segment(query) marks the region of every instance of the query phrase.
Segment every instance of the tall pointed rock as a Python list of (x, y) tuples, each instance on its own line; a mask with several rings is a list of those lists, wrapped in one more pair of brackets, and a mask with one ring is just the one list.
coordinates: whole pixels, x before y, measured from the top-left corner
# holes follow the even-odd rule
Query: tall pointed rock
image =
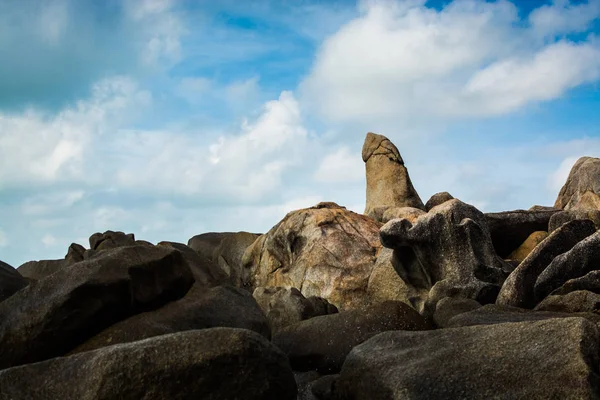
[(366, 178), (367, 182), (366, 195), (366, 204), (365, 215), (381, 221), (384, 210), (393, 207), (412, 207), (425, 210), (425, 206), (413, 186), (402, 158), (397, 148), (387, 137), (373, 133), (368, 133), (362, 149), (362, 158), (366, 165)]

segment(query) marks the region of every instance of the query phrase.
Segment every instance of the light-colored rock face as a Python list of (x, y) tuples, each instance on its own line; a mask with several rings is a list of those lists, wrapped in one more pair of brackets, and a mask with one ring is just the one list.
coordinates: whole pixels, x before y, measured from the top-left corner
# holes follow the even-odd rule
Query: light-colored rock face
[(524, 242), (507, 257), (509, 260), (513, 260), (518, 262), (522, 262), (533, 250), (536, 246), (540, 243), (548, 236), (548, 232), (544, 231), (536, 231), (531, 234)]
[(424, 210), (424, 205), (413, 186), (406, 168), (398, 150), (394, 144), (384, 136), (368, 132), (362, 150), (362, 158), (366, 165), (366, 178), (367, 182), (365, 214), (380, 221), (386, 209), (392, 207), (412, 207)]
[(558, 208), (566, 210), (581, 209), (600, 209), (600, 158), (585, 157), (581, 157), (572, 168), (565, 184), (562, 188), (558, 196), (554, 206)]
[(340, 309), (352, 309), (369, 303), (367, 291), (368, 282), (380, 249), (379, 232), (380, 224), (370, 218), (352, 212), (334, 203), (321, 203), (314, 207), (291, 212), (266, 234), (258, 238), (246, 251), (243, 258), (243, 266), (249, 269), (253, 287), (265, 286), (297, 287), (305, 297), (318, 296), (326, 299)]

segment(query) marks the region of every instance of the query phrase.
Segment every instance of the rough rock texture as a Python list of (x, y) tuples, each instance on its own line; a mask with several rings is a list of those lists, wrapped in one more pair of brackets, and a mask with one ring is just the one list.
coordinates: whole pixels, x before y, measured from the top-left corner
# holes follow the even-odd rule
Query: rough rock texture
[(365, 214), (380, 221), (386, 209), (392, 207), (412, 207), (424, 210), (425, 207), (413, 186), (406, 168), (398, 150), (394, 144), (384, 136), (368, 132), (362, 150), (362, 158), (366, 165), (366, 179), (367, 183), (366, 194), (366, 205)]
[(393, 219), (400, 218), (408, 219), (409, 221), (413, 222), (422, 215), (426, 214), (426, 212), (420, 209), (412, 207), (391, 207), (386, 209), (381, 219), (381, 222), (385, 223)]
[[(254, 289), (253, 296), (260, 308), (266, 316), (273, 334), (285, 327), (316, 316), (337, 313), (338, 311), (336, 307), (328, 303), (326, 300), (313, 297), (309, 299), (305, 298), (297, 288), (270, 287), (266, 288), (261, 287)], [(321, 300), (325, 303), (321, 305), (319, 300)]]
[(367, 294), (372, 303), (382, 302), (388, 300), (401, 301), (409, 305), (418, 304), (422, 299), (426, 298), (428, 290), (419, 290), (407, 284), (398, 274), (392, 264), (393, 250), (386, 248), (382, 248), (378, 256), (368, 281)]
[(222, 240), (228, 236), (233, 234), (233, 232), (209, 232), (194, 236), (188, 240), (188, 246), (200, 254), (207, 258), (212, 260), (212, 256), (214, 252), (214, 250), (218, 247)]
[(581, 209), (600, 209), (600, 158), (580, 157), (572, 168), (565, 184), (561, 189), (555, 203), (554, 207), (566, 210)]
[(62, 269), (65, 265), (65, 259), (58, 259), (54, 260), (48, 260), (30, 261), (23, 264), (16, 269), (23, 277), (35, 280), (39, 280), (44, 278)]
[(49, 276), (22, 289), (0, 304), (0, 346), (3, 350), (0, 354), (0, 369), (62, 355), (88, 338), (114, 323), (136, 313), (159, 307), (169, 301), (182, 297), (193, 283), (193, 277), (180, 252), (166, 248), (142, 246), (132, 246), (103, 251), (101, 256), (66, 267)]
[(380, 232), (383, 246), (394, 249), (394, 267), (403, 280), (416, 288), (430, 289), (424, 310), (425, 314), (431, 315), (435, 309), (435, 303), (445, 297), (456, 297), (471, 298), (483, 304), (493, 302), (505, 277), (506, 263), (498, 257), (494, 251), (484, 215), (474, 207), (464, 203), (457, 199), (453, 199), (433, 208), (430, 212), (418, 219), (414, 225), (407, 220), (392, 220), (382, 227)]
[(576, 290), (563, 295), (551, 295), (547, 297), (538, 304), (535, 309), (542, 311), (552, 311), (572, 313), (589, 312), (595, 312), (600, 309), (600, 294), (599, 294), (585, 290)]
[(533, 250), (536, 246), (540, 243), (548, 236), (548, 232), (544, 231), (536, 231), (531, 234), (521, 245), (510, 254), (506, 257), (510, 260), (513, 260), (519, 263), (523, 261)]
[(29, 282), (16, 270), (8, 264), (0, 261), (0, 302), (8, 298), (14, 294), (14, 293), (28, 285)]
[(379, 239), (379, 224), (370, 218), (347, 210), (334, 203), (321, 203), (316, 206), (291, 212), (267, 233), (261, 236), (246, 250), (243, 263), (253, 277), (252, 288), (260, 287), (277, 286), (298, 288), (305, 297), (318, 296), (326, 299), (340, 309), (357, 308), (369, 303), (367, 291), (368, 281), (381, 246)]
[(423, 330), (431, 328), (422, 316), (406, 304), (399, 302), (388, 301), (374, 305), (364, 310), (356, 310), (312, 318), (287, 327), (273, 336), (273, 343), (286, 353), (294, 370), (301, 371), (316, 370), (320, 373), (334, 373), (340, 370), (346, 356), (352, 348), (378, 333), (390, 330)]
[(562, 211), (558, 212), (552, 215), (549, 221), (549, 233), (555, 230), (564, 224), (573, 220), (590, 219), (594, 224), (596, 229), (600, 229), (600, 210), (584, 209), (572, 209), (574, 210)]
[(429, 200), (427, 201), (425, 205), (425, 209), (428, 213), (431, 209), (447, 201), (454, 199), (454, 198), (450, 193), (446, 192), (440, 192), (431, 196)]
[(214, 250), (212, 254), (212, 259), (228, 277), (230, 282), (235, 286), (245, 288), (250, 287), (251, 278), (248, 273), (247, 269), (243, 268), (242, 259), (246, 249), (253, 244), (260, 235), (247, 232), (237, 232), (229, 235), (223, 238), (218, 246)]
[(270, 340), (271, 332), (267, 320), (256, 302), (247, 291), (229, 286), (220, 286), (208, 288), (195, 284), (182, 299), (167, 304), (159, 309), (135, 315), (111, 326), (74, 349), (71, 354), (87, 351), (115, 344), (131, 342), (156, 336), (190, 330), (220, 327), (240, 328), (255, 331)]
[(130, 246), (135, 244), (135, 238), (133, 233), (125, 234), (124, 232), (109, 230), (103, 233), (98, 232), (91, 235), (89, 239), (90, 249), (98, 251), (103, 250), (111, 249), (124, 246)]
[(533, 308), (536, 303), (534, 295), (534, 288), (536, 280), (548, 265), (559, 255), (568, 251), (580, 241), (592, 234), (595, 230), (592, 222), (588, 220), (574, 220), (562, 226), (553, 232), (537, 246), (509, 276), (504, 283), (496, 301), (497, 304), (527, 308)]
[(433, 315), (433, 320), (436, 325), (441, 328), (449, 327), (449, 321), (456, 316), (463, 313), (475, 310), (483, 306), (474, 300), (463, 298), (457, 298), (445, 297), (437, 303), (435, 311)]
[(0, 399), (60, 399), (103, 400), (126, 399), (161, 400), (168, 399), (257, 400), (268, 399), (296, 400), (296, 384), (287, 359), (279, 350), (260, 335), (246, 330), (226, 328), (216, 328), (166, 335), (138, 342), (112, 346), (93, 351), (0, 371)]
[(549, 206), (535, 205), (534, 205), (529, 208), (529, 211), (560, 211), (560, 209), (553, 207)]
[(582, 277), (588, 273), (594, 270), (600, 269), (600, 230), (582, 240), (576, 244), (568, 251), (556, 257), (539, 276), (535, 284), (534, 291), (536, 300), (540, 301), (548, 295), (554, 290), (558, 288), (571, 279)]
[(584, 290), (600, 294), (600, 270), (594, 270), (582, 276), (577, 278), (571, 279), (566, 282), (559, 288), (553, 291), (550, 295), (564, 295), (574, 291)]
[(568, 318), (532, 322), (514, 323), (420, 332), (389, 332), (383, 333), (354, 348), (348, 356), (335, 385), (337, 399), (481, 399), (497, 398), (510, 399), (596, 399), (600, 384), (598, 373), (600, 333), (597, 326), (581, 318)]
[(156, 244), (159, 246), (176, 249), (181, 252), (192, 272), (195, 280), (200, 285), (209, 287), (227, 283), (229, 283), (229, 278), (214, 262), (207, 259), (189, 247), (181, 243), (163, 241)]
[(65, 261), (64, 265), (69, 266), (76, 263), (84, 260), (84, 255), (86, 250), (83, 246), (76, 243), (72, 243), (69, 247), (67, 253), (65, 257)]
[(513, 251), (521, 245), (533, 232), (540, 231), (548, 231), (549, 221), (552, 215), (560, 211), (559, 210), (543, 211), (536, 211), (516, 210), (494, 213), (486, 213), (485, 216), (494, 246), (498, 255), (505, 259)]

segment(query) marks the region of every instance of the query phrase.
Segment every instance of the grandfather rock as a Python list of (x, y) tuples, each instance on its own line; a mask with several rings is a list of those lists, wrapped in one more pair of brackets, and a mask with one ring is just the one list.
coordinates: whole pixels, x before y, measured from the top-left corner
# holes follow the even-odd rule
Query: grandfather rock
[(561, 189), (554, 205), (557, 208), (568, 210), (577, 209), (600, 209), (600, 158), (580, 157), (572, 168), (565, 184)]
[(440, 192), (431, 196), (429, 200), (427, 201), (425, 205), (425, 209), (427, 212), (431, 210), (433, 208), (444, 203), (445, 202), (454, 199), (454, 198), (450, 193), (446, 192)]
[(0, 261), (0, 302), (8, 298), (21, 289), (28, 285), (29, 282), (16, 270), (8, 264)]

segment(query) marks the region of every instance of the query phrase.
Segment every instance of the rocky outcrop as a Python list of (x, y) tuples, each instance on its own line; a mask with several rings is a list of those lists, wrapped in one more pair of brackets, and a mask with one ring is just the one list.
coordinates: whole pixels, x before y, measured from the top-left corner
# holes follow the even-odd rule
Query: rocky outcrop
[(103, 251), (101, 256), (66, 267), (49, 276), (22, 289), (0, 304), (0, 346), (3, 350), (0, 354), (0, 369), (61, 356), (88, 338), (116, 322), (136, 313), (156, 308), (183, 296), (193, 283), (193, 277), (180, 252), (166, 248), (142, 246), (129, 246)]
[(433, 314), (437, 302), (445, 297), (460, 297), (473, 299), (483, 304), (494, 302), (499, 289), (506, 275), (504, 271), (508, 266), (495, 254), (484, 215), (474, 207), (464, 203), (457, 199), (453, 199), (433, 208), (430, 212), (420, 218), (413, 224), (406, 219), (389, 221), (381, 230), (381, 239), (384, 246), (394, 249), (394, 257), (399, 261), (394, 263), (397, 272), (403, 280), (414, 287), (430, 291), (423, 311), (429, 315)]
[(323, 316), (315, 317), (285, 328), (273, 336), (273, 343), (279, 347), (289, 357), (292, 368), (296, 371), (316, 370), (320, 373), (327, 374), (339, 371), (348, 353), (357, 345), (379, 333), (390, 330), (423, 330), (431, 328), (424, 318), (413, 309), (404, 303), (389, 301), (375, 305), (363, 310), (356, 310)]
[(431, 196), (429, 200), (426, 202), (425, 206), (425, 210), (428, 212), (433, 208), (444, 203), (445, 202), (454, 199), (454, 198), (450, 193), (446, 192), (440, 192)]
[(551, 295), (547, 297), (538, 304), (535, 309), (541, 311), (549, 311), (569, 313), (596, 313), (600, 308), (600, 294), (585, 290), (578, 290), (569, 292), (563, 295)]
[(362, 150), (362, 158), (366, 165), (366, 181), (367, 181), (365, 214), (381, 222), (385, 210), (391, 207), (412, 207), (424, 210), (425, 207), (413, 186), (403, 160), (397, 148), (389, 139), (384, 136), (368, 132)]
[(510, 254), (507, 257), (508, 260), (515, 261), (517, 265), (523, 261), (548, 235), (548, 232), (544, 231), (536, 231), (531, 234), (521, 245)]
[(181, 252), (186, 262), (190, 268), (196, 282), (202, 286), (214, 286), (229, 283), (229, 277), (212, 261), (204, 257), (189, 247), (181, 243), (173, 242), (163, 241), (156, 244), (158, 246), (176, 249)]
[(360, 307), (370, 303), (367, 292), (369, 278), (381, 246), (379, 239), (379, 224), (366, 216), (354, 213), (334, 203), (321, 203), (316, 206), (291, 212), (266, 234), (261, 236), (245, 251), (243, 264), (253, 278), (252, 287), (297, 287), (305, 297), (316, 296), (326, 299), (340, 309), (350, 309)]
[(109, 230), (103, 233), (98, 232), (91, 235), (89, 239), (90, 249), (97, 251), (111, 249), (124, 246), (130, 246), (135, 244), (135, 238), (133, 233), (127, 234), (123, 232), (119, 231), (113, 231)]
[(30, 261), (23, 264), (16, 269), (23, 277), (34, 280), (39, 280), (51, 275), (65, 267), (66, 264), (64, 259), (57, 259), (53, 260), (48, 260)]
[(368, 281), (367, 291), (367, 295), (371, 303), (376, 303), (390, 300), (403, 302), (409, 305), (417, 305), (422, 304), (422, 299), (427, 297), (427, 290), (418, 289), (406, 283), (398, 274), (392, 264), (393, 258), (393, 249), (382, 248), (378, 256)]
[(8, 264), (0, 261), (0, 302), (8, 298), (14, 294), (14, 293), (28, 285), (29, 282), (16, 270)]
[(580, 157), (572, 168), (565, 184), (561, 189), (555, 203), (554, 207), (566, 210), (583, 209), (600, 209), (600, 158)]
[(483, 399), (487, 398), (528, 399), (570, 398), (585, 399), (596, 398), (600, 382), (598, 372), (600, 333), (596, 325), (580, 318), (568, 318), (531, 322), (513, 323), (419, 332), (396, 331), (383, 333), (354, 348), (348, 356), (335, 385), (337, 399)]
[(588, 219), (593, 222), (596, 229), (600, 229), (600, 210), (590, 209), (572, 209), (574, 210), (561, 211), (553, 214), (549, 221), (549, 225), (548, 229), (550, 233), (557, 229), (564, 224), (573, 220), (581, 220)]
[(463, 298), (457, 298), (445, 297), (437, 303), (435, 311), (433, 315), (433, 320), (437, 327), (444, 328), (450, 326), (450, 320), (460, 314), (475, 310), (483, 306), (474, 300)]
[(171, 399), (258, 400), (267, 399), (296, 400), (296, 384), (287, 359), (278, 349), (261, 336), (248, 330), (225, 328), (215, 328), (165, 335), (142, 341), (112, 346), (93, 351), (0, 371), (1, 399), (93, 399), (97, 400), (134, 399), (156, 400)]
[(386, 209), (381, 219), (381, 222), (385, 223), (393, 219), (402, 218), (407, 219), (412, 222), (422, 215), (427, 214), (423, 210), (411, 207), (391, 207)]
[(72, 243), (69, 247), (67, 253), (65, 257), (65, 266), (69, 266), (76, 263), (84, 260), (84, 256), (86, 249), (81, 245), (76, 243)]

